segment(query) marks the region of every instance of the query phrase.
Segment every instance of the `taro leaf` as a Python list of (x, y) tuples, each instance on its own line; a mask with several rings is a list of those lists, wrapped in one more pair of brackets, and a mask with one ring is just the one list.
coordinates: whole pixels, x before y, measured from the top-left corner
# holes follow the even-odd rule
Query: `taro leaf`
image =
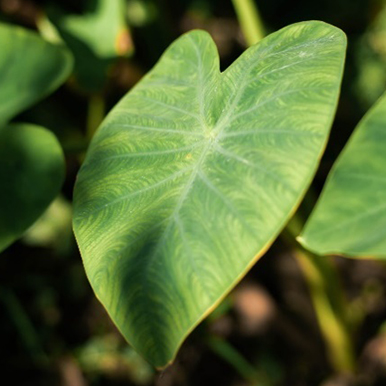
[(100, 58), (108, 58), (128, 54), (133, 47), (130, 43), (125, 17), (125, 0), (89, 0), (90, 10), (84, 15), (66, 15), (59, 21), (61, 28), (66, 30), (66, 31), (80, 40), (88, 47)]
[(75, 66), (74, 73), (80, 85), (90, 91), (98, 91), (102, 88), (113, 59), (119, 56), (125, 56), (133, 53), (133, 46), (130, 33), (125, 18), (125, 14), (126, 0), (90, 0), (85, 3), (89, 6), (84, 15), (69, 15), (59, 10), (55, 4), (48, 11), (48, 15), (58, 29), (63, 39), (71, 50), (75, 58)]
[(79, 175), (75, 190), (74, 228), (89, 279), (97, 295), (124, 336), (149, 362), (160, 368), (171, 362), (185, 337), (209, 313), (246, 273), (271, 244), (299, 203), (313, 176), (325, 144), (336, 107), (344, 62), (345, 36), (340, 30), (320, 22), (304, 22), (287, 27), (267, 37), (257, 45), (250, 48), (225, 71), (220, 74), (218, 54), (214, 43), (208, 34), (202, 31), (194, 31), (183, 36), (171, 45), (151, 72), (117, 105), (97, 131)]
[(0, 198), (0, 251), (5, 248), (22, 235), (22, 234), (48, 206), (58, 193), (61, 187), (64, 177), (64, 159), (60, 145), (54, 135), (46, 129), (30, 124), (11, 124), (0, 130), (0, 179), (1, 183)]
[(0, 103), (0, 123), (3, 124), (9, 121), (13, 117), (51, 92), (59, 86), (68, 76), (72, 67), (72, 59), (70, 53), (63, 47), (58, 45), (54, 45), (45, 41), (35, 33), (20, 27), (0, 23)]
[(384, 94), (358, 125), (338, 159), (333, 166), (319, 200), (307, 223), (299, 240), (305, 247), (319, 254), (341, 254), (356, 257), (386, 258), (386, 94)]

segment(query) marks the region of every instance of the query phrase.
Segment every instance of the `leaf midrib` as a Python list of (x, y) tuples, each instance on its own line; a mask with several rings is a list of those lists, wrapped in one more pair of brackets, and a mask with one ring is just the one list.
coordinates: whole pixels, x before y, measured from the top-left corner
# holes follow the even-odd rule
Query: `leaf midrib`
[[(213, 149), (227, 126), (234, 107), (237, 105), (246, 87), (246, 79), (251, 69), (256, 63), (251, 64), (243, 74), (242, 78), (241, 87), (237, 89), (236, 95), (232, 95), (229, 99), (228, 108), (224, 109), (226, 113), (222, 112), (217, 122), (211, 130), (207, 125), (205, 120), (204, 99), (204, 89), (202, 67), (202, 61), (200, 53), (194, 40), (189, 36), (192, 42), (196, 52), (198, 60), (198, 67), (199, 81), (197, 87), (197, 99), (199, 106), (199, 122), (204, 136), (207, 140), (201, 154), (196, 163), (188, 180), (183, 189), (180, 197), (177, 202), (174, 210), (167, 220), (167, 225), (161, 237), (156, 244), (155, 248), (145, 264), (143, 271), (143, 288), (147, 288), (147, 282), (149, 278), (149, 268), (158, 252), (162, 247), (166, 238), (170, 231), (174, 221), (178, 227), (178, 221), (181, 221), (179, 217), (179, 213), (193, 186), (199, 174), (206, 159), (207, 154)], [(210, 293), (202, 281), (196, 265), (191, 254), (186, 254), (191, 262), (191, 268), (196, 274), (198, 281), (210, 300), (211, 298)], [(226, 72), (220, 74), (218, 81), (224, 76)], [(203, 303), (202, 309), (206, 309), (208, 305)], [(183, 247), (186, 251), (187, 246), (184, 243)], [(251, 232), (248, 226), (248, 231)], [(183, 243), (183, 238), (180, 239)]]
[[(198, 75), (199, 81), (197, 85), (197, 99), (199, 106), (199, 114), (193, 114), (189, 111), (189, 116), (194, 117), (200, 124), (204, 136), (207, 140), (197, 161), (188, 179), (181, 192), (181, 194), (171, 215), (167, 219), (162, 220), (162, 224), (167, 223), (162, 235), (155, 245), (155, 248), (148, 258), (143, 271), (145, 282), (148, 278), (149, 268), (162, 247), (171, 229), (173, 222), (180, 221), (179, 213), (202, 169), (204, 163), (208, 154), (212, 149), (216, 149), (216, 145), (221, 138), (224, 131), (232, 122), (245, 115), (255, 111), (260, 107), (282, 96), (305, 90), (315, 89), (318, 87), (310, 87), (292, 90), (288, 90), (280, 94), (267, 99), (247, 110), (232, 117), (235, 108), (238, 104), (244, 92), (247, 85), (247, 80), (253, 67), (257, 65), (254, 60), (242, 74), (240, 87), (229, 97), (227, 106), (220, 115), (215, 125), (211, 129), (206, 123), (205, 117), (203, 72), (201, 55), (195, 41), (189, 36), (197, 55), (198, 63)], [(290, 49), (272, 53), (265, 56), (260, 55), (259, 59), (262, 60), (274, 55), (281, 54), (288, 51), (292, 51), (301, 47), (309, 45), (309, 43), (290, 48)], [(259, 75), (258, 78), (280, 70), (289, 66), (282, 67)], [(221, 78), (225, 76), (230, 68), (221, 73), (217, 81), (221, 83)], [(264, 169), (262, 171), (269, 175), (277, 181), (283, 182)], [(193, 263), (192, 268), (196, 273), (201, 285), (200, 276), (195, 268)], [(308, 60), (315, 59), (314, 56), (308, 58)], [(323, 38), (316, 41), (328, 40)], [(302, 62), (293, 63), (294, 66)], [(285, 184), (285, 188), (291, 188)], [(178, 108), (179, 112), (183, 111)], [(147, 288), (145, 284), (143, 288)]]

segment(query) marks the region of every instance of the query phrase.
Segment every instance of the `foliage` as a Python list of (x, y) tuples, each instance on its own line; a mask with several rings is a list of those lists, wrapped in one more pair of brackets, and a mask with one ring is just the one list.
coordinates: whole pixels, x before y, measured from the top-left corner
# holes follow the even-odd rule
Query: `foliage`
[(0, 55), (1, 77), (2, 87), (0, 97), (1, 106), (0, 117), (0, 121), (2, 124), (6, 123), (15, 116), (57, 88), (70, 75), (72, 61), (69, 53), (64, 47), (50, 44), (41, 39), (37, 34), (18, 27), (4, 24), (0, 24), (0, 36), (2, 48)]
[(358, 257), (386, 258), (386, 240), (384, 230), (386, 226), (385, 218), (386, 196), (385, 182), (386, 156), (385, 150), (386, 138), (385, 122), (386, 106), (386, 93), (367, 114), (359, 124), (331, 171), (320, 199), (307, 224), (300, 239), (304, 246), (320, 254), (341, 254)]
[(43, 212), (58, 193), (62, 185), (64, 177), (64, 159), (60, 144), (52, 134), (44, 128), (26, 124), (6, 124), (10, 119), (59, 86), (70, 73), (72, 61), (70, 54), (65, 48), (47, 43), (35, 34), (17, 27), (0, 24), (0, 42), (2, 49), (0, 55), (0, 76), (2, 83), (0, 98), (1, 107), (0, 112), (0, 178), (2, 182), (0, 201), (0, 251), (20, 237), (24, 232)]
[(78, 178), (74, 201), (74, 227), (88, 276), (98, 297), (129, 342), (147, 359), (157, 367), (164, 367), (173, 359), (184, 338), (222, 299), (270, 245), (292, 213), (310, 182), (327, 137), (339, 90), (345, 50), (345, 38), (339, 30), (321, 23), (311, 22), (291, 26), (269, 36), (259, 44), (250, 48), (223, 73), (219, 72), (219, 59), (213, 42), (207, 34), (199, 31), (187, 34), (178, 40), (167, 50), (158, 64), (114, 109), (95, 136)]
[[(131, 54), (133, 49), (131, 38), (124, 16), (125, 0), (91, 0), (86, 2), (85, 12), (84, 15), (69, 15), (56, 6), (51, 7), (48, 11), (48, 17), (53, 23), (61, 37), (66, 43), (73, 53), (75, 60), (74, 73), (77, 81), (82, 88), (90, 92), (95, 92), (100, 90), (105, 84), (108, 72), (114, 58)], [(46, 30), (43, 27), (42, 32)]]
[[(341, 0), (326, 3), (240, 0), (225, 2), (218, 0), (96, 0), (76, 1), (0, 0), (0, 97), (0, 252), (0, 297), (3, 375), (17, 385), (49, 384), (115, 386), (123, 384), (168, 386), (213, 385), (326, 385), (373, 386), (386, 384), (386, 367), (382, 355), (386, 301), (384, 194), (385, 166), (385, 95), (370, 109), (344, 147), (358, 121), (385, 89), (384, 31), (386, 8), (384, 0)], [(70, 228), (74, 203), (74, 230), (82, 254), (83, 264)], [(117, 331), (89, 287), (86, 274), (98, 298), (122, 334)], [(348, 54), (340, 93), (346, 41), (342, 29), (348, 36)], [(313, 254), (344, 254), (357, 260)], [(163, 368), (174, 360), (159, 376), (151, 367)], [(277, 30), (249, 49), (268, 32)]]

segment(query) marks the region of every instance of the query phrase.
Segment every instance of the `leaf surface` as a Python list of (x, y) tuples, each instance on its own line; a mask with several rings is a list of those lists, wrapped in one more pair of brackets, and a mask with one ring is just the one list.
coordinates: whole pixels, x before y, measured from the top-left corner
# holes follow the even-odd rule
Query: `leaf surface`
[(368, 112), (357, 127), (331, 170), (324, 188), (315, 208), (306, 224), (299, 241), (307, 248), (319, 254), (341, 254), (356, 257), (363, 257), (386, 258), (386, 94), (384, 94), (376, 104)]
[(3, 128), (0, 132), (0, 179), (1, 183), (0, 196), (0, 252), (21, 236), (24, 232), (48, 206), (58, 193), (63, 182), (64, 176), (64, 159), (60, 145), (53, 134), (49, 131), (38, 126), (27, 124), (11, 124)]
[(3, 124), (7, 122), (16, 115), (36, 102), (54, 90), (69, 76), (72, 66), (72, 57), (64, 47), (48, 43), (35, 33), (20, 27), (0, 23), (0, 82), (1, 86), (0, 91), (0, 123)]
[(133, 347), (156, 367), (164, 367), (173, 360), (181, 343), (193, 328), (208, 314), (245, 274), (270, 245), (288, 220), (309, 185), (324, 147), (335, 110), (340, 87), (346, 41), (342, 31), (321, 22), (304, 22), (283, 29), (250, 48), (225, 71), (220, 73), (217, 49), (209, 35), (202, 31), (194, 31), (184, 35), (171, 45), (153, 69), (113, 110), (98, 130), (79, 174), (74, 197), (74, 228), (87, 274), (96, 294), (120, 330)]

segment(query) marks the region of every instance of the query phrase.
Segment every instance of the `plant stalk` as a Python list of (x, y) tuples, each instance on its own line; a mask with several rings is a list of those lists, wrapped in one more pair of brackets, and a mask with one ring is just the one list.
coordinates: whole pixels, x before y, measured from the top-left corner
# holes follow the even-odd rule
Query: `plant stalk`
[(207, 342), (207, 343), (211, 350), (233, 367), (237, 372), (240, 376), (248, 382), (250, 386), (270, 386), (271, 384), (259, 374), (252, 364), (249, 363), (228, 341), (222, 338), (215, 336), (209, 336)]
[[(306, 252), (296, 248), (293, 253), (301, 269), (309, 287), (310, 294), (317, 318), (326, 346), (328, 357), (331, 364), (337, 372), (350, 373), (354, 372), (354, 360), (353, 349), (349, 332), (343, 320), (340, 318), (339, 313), (333, 306), (331, 300), (327, 294), (328, 291), (326, 287), (332, 278), (324, 276), (319, 264), (322, 261), (319, 256), (311, 256)], [(319, 262), (313, 261), (315, 259), (320, 259)]]
[(327, 355), (330, 362), (335, 371), (339, 373), (353, 373), (355, 370), (355, 358), (351, 334), (346, 318), (346, 313), (347, 309), (340, 281), (337, 273), (328, 257), (322, 257), (314, 254), (306, 250), (295, 241), (295, 237), (300, 233), (300, 223), (295, 216), (285, 230), (282, 235), (286, 241), (291, 247), (293, 254), (303, 274), (309, 288), (311, 300), (313, 304), (317, 320), (326, 345)]
[(21, 341), (25, 348), (29, 353), (32, 359), (37, 363), (46, 365), (49, 364), (49, 359), (43, 348), (38, 335), (29, 317), (13, 291), (4, 289), (0, 289), (0, 298), (8, 312), (9, 315), (13, 321), (21, 339)]
[(57, 29), (44, 13), (41, 13), (37, 19), (36, 22), (36, 26), (42, 37), (46, 40), (52, 43), (57, 44), (63, 44), (63, 41)]
[(95, 93), (90, 96), (89, 101), (88, 107), (87, 122), (87, 138), (90, 142), (96, 130), (105, 117), (105, 103), (103, 95), (100, 93)]
[(255, 44), (264, 38), (265, 34), (265, 29), (257, 7), (254, 2), (254, 0), (232, 0), (236, 14), (244, 36), (248, 46)]

